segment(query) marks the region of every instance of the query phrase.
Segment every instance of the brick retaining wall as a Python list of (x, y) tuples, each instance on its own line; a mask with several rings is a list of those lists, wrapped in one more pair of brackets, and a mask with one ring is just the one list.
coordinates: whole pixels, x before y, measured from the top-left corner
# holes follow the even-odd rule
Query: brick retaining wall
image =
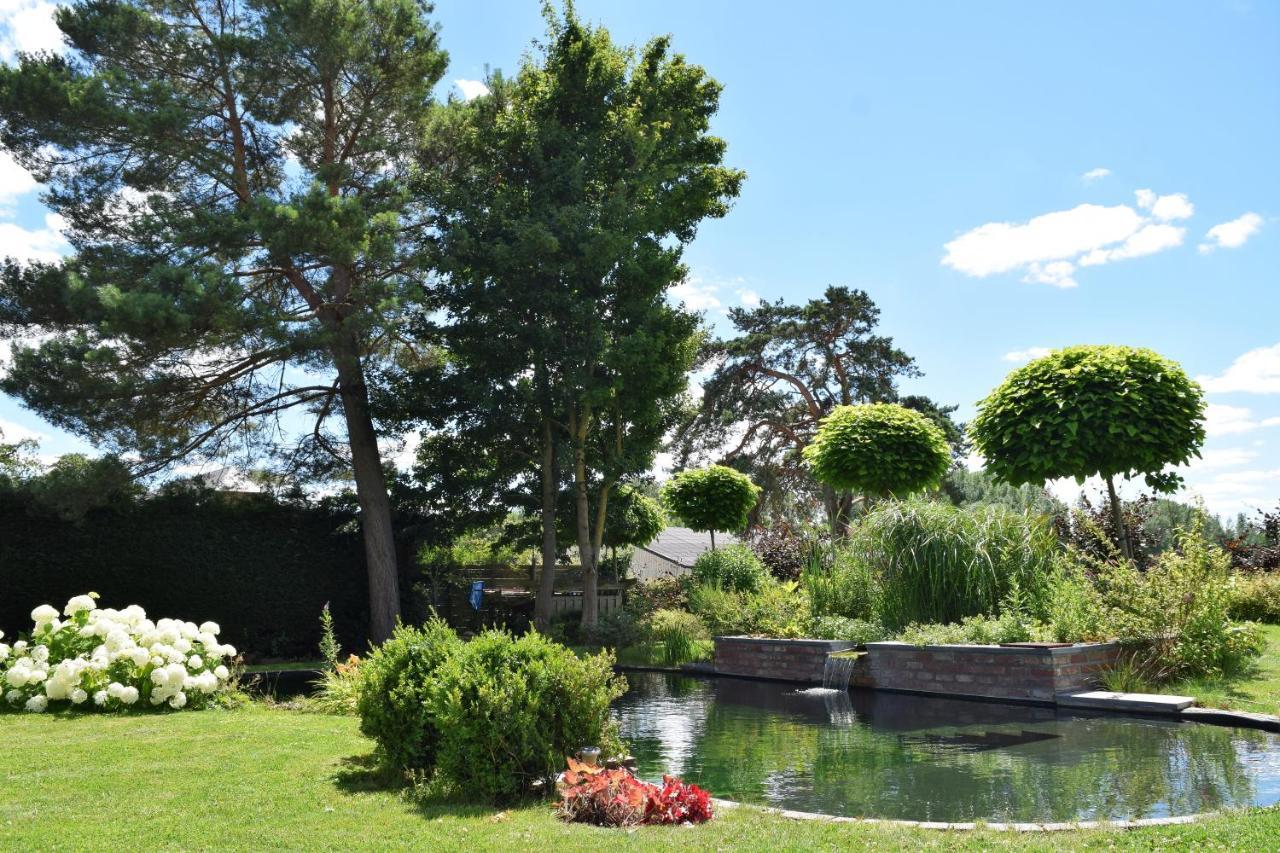
[[(851, 686), (946, 695), (1044, 702), (1053, 702), (1055, 695), (1081, 691), (1095, 686), (1100, 671), (1117, 660), (1119, 646), (1109, 643), (1054, 647), (966, 646), (917, 646), (905, 643), (881, 642), (868, 644), (852, 673)], [(819, 640), (784, 640), (743, 637), (716, 637), (715, 670), (719, 674), (821, 684), (827, 654), (853, 647), (851, 643)]]
[(743, 637), (715, 637), (715, 670), (718, 674), (769, 679), (821, 685), (827, 656), (832, 653), (853, 648), (854, 644), (842, 641), (804, 639), (796, 640)]

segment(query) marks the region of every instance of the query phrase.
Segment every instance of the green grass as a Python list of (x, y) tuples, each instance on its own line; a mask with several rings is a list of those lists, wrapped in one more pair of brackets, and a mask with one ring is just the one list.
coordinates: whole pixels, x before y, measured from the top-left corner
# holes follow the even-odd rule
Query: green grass
[(1228, 678), (1186, 680), (1160, 686), (1159, 692), (1195, 696), (1203, 707), (1230, 709), (1275, 715), (1280, 715), (1280, 625), (1263, 625), (1263, 631), (1267, 641), (1263, 654), (1249, 671), (1241, 675)]
[(0, 754), (0, 848), (16, 850), (222, 849), (377, 850), (409, 849), (450, 850), (602, 849), (829, 850), (1145, 849), (1160, 848), (1273, 849), (1280, 834), (1280, 809), (1234, 813), (1189, 826), (1130, 830), (1077, 831), (1047, 835), (982, 832), (939, 832), (885, 826), (792, 821), (748, 808), (726, 810), (709, 824), (697, 827), (650, 827), (631, 832), (561, 824), (543, 802), (505, 809), (440, 803), (418, 804), (372, 770), (371, 743), (359, 734), (355, 718), (296, 713), (254, 705), (238, 710), (128, 716), (4, 714), (0, 718), (5, 747)]

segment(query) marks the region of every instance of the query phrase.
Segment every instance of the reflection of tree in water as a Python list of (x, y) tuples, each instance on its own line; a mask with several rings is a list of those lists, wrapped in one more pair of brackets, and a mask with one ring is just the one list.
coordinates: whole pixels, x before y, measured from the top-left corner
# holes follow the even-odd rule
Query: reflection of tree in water
[[(719, 679), (699, 683), (700, 691), (681, 699), (664, 692), (658, 704), (669, 729), (678, 718), (681, 730), (692, 734), (673, 751), (686, 755), (683, 772), (718, 795), (805, 810), (841, 814), (921, 819), (1066, 820), (1187, 814), (1280, 797), (1280, 738), (1261, 732), (1139, 718), (1061, 715), (1050, 709), (856, 691), (846, 704), (829, 695), (804, 694), (778, 684)], [(624, 721), (624, 735), (635, 745), (633, 729)]]
[(664, 773), (693, 777), (697, 758), (695, 747), (713, 701), (711, 683), (705, 680), (654, 673), (627, 673), (630, 689), (614, 707), (614, 718), (618, 721), (623, 737), (637, 761), (640, 774), (645, 777), (657, 777)]

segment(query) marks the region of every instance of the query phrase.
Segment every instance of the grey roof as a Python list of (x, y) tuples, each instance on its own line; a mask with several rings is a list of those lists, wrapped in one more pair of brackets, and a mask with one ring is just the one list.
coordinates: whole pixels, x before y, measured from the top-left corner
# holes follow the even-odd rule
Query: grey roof
[[(690, 568), (699, 555), (711, 549), (711, 537), (708, 532), (696, 531), (683, 527), (667, 527), (643, 549), (676, 564)], [(716, 546), (738, 543), (740, 540), (731, 533), (717, 533)]]

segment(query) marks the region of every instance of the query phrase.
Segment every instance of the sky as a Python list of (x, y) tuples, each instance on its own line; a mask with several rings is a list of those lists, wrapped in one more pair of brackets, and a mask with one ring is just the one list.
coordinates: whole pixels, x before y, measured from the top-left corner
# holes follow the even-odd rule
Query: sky
[[(675, 48), (725, 86), (714, 130), (729, 142), (727, 161), (749, 175), (730, 215), (703, 225), (685, 257), (691, 273), (675, 294), (725, 331), (724, 310), (765, 300), (807, 301), (832, 283), (865, 289), (882, 309), (881, 329), (917, 360), (925, 376), (904, 383), (904, 391), (959, 405), (961, 418), (1015, 366), (1052, 348), (1088, 342), (1147, 346), (1179, 362), (1203, 384), (1209, 404), (1204, 458), (1185, 471), (1189, 498), (1200, 497), (1214, 513), (1231, 515), (1280, 502), (1280, 156), (1280, 2), (888, 3), (794, 2), (785, 6), (748, 0), (577, 0), (579, 16), (608, 27), (618, 42), (638, 43), (669, 32)], [(451, 62), (440, 96), (475, 97), (489, 69), (513, 72), (544, 28), (538, 0), (438, 0), (433, 14)], [(64, 247), (33, 181), (0, 155), (0, 255), (54, 258)], [(0, 61), (12, 61), (16, 51), (57, 47), (45, 0), (0, 0)], [(84, 447), (9, 399), (0, 397), (0, 428), (8, 439), (37, 437), (48, 455)], [(1069, 498), (1074, 483), (1054, 487)]]

